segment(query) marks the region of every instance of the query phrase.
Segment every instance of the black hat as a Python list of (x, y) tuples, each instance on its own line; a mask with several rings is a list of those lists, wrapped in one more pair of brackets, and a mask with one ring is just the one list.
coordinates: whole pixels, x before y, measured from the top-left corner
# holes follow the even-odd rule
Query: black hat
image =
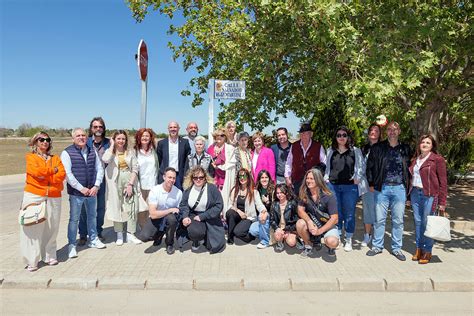
[(237, 137), (237, 140), (239, 140), (243, 137), (250, 138), (249, 134), (245, 131), (243, 131), (239, 133)]
[(303, 123), (300, 128), (298, 132), (301, 133), (309, 131), (312, 131), (311, 125), (308, 123)]

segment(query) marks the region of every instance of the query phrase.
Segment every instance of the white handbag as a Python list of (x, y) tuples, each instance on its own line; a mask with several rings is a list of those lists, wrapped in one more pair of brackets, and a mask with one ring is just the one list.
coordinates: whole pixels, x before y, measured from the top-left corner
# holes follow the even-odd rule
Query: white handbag
[(33, 203), (29, 204), (20, 210), (19, 217), (19, 224), (25, 226), (29, 226), (41, 223), (46, 220), (46, 200), (41, 202)]
[(438, 241), (451, 241), (450, 228), (450, 223), (449, 219), (443, 216), (435, 215), (427, 215), (427, 222), (426, 229), (424, 233), (425, 236)]

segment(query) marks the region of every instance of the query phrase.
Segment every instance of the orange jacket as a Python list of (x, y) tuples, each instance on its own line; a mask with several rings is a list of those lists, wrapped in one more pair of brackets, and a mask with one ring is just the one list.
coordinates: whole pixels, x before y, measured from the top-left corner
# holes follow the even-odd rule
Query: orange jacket
[[(64, 167), (58, 155), (53, 155), (47, 162), (42, 158), (36, 154), (32, 153), (28, 153), (26, 156), (26, 185), (24, 190), (31, 193), (42, 196), (57, 197), (61, 197), (61, 193), (63, 189), (63, 184), (66, 174)], [(58, 173), (54, 173), (55, 166), (58, 170)]]

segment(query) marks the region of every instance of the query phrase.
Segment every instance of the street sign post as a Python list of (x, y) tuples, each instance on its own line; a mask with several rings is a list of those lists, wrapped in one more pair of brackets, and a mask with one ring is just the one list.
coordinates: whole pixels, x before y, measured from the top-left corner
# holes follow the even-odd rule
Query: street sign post
[(148, 62), (148, 55), (147, 48), (146, 44), (143, 39), (141, 39), (138, 46), (137, 61), (140, 79), (142, 83), (141, 111), (140, 122), (140, 127), (145, 129), (146, 125), (146, 121), (147, 101), (147, 96)]
[(245, 99), (245, 81), (233, 80), (228, 80), (210, 79), (208, 84), (209, 96), (209, 120), (208, 118), (209, 125), (208, 138), (209, 144), (213, 144), (213, 136), (212, 136), (214, 129), (214, 99)]

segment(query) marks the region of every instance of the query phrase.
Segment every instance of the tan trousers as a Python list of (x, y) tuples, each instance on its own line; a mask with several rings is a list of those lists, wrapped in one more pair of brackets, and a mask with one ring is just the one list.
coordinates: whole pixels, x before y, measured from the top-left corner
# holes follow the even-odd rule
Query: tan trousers
[[(24, 262), (30, 266), (35, 267), (41, 259), (46, 263), (52, 259), (56, 259), (57, 244), (56, 241), (59, 228), (61, 209), (61, 197), (55, 198), (48, 197), (46, 204), (46, 214), (47, 220), (39, 224), (28, 226), (20, 226), (20, 247)], [(27, 192), (24, 192), (22, 207), (23, 207), (31, 203), (44, 201), (44, 197)]]

